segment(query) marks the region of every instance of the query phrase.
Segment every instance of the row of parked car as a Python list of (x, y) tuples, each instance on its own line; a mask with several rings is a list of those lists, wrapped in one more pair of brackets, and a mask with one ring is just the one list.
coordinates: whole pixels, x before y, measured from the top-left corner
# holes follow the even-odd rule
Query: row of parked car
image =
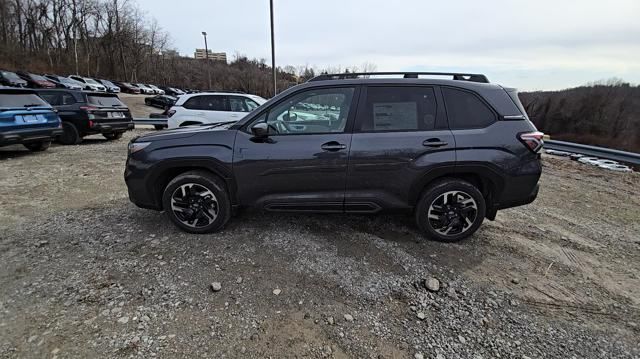
[(158, 86), (151, 84), (113, 81), (104, 79), (86, 77), (77, 75), (62, 76), (54, 74), (38, 74), (22, 71), (13, 72), (4, 70), (0, 70), (0, 85), (23, 88), (61, 88), (75, 90), (100, 91), (100, 92), (119, 93), (121, 92), (135, 94), (164, 95), (177, 96), (189, 93), (197, 92), (197, 90), (188, 89), (184, 90), (173, 87), (163, 86)]
[(97, 134), (101, 134), (108, 140), (116, 140), (122, 137), (123, 132), (134, 128), (133, 119), (128, 108), (118, 97), (115, 93), (66, 89), (44, 88), (30, 89), (0, 86), (0, 146), (22, 144), (31, 151), (42, 151), (47, 149), (54, 140), (67, 145), (80, 143), (85, 136)]

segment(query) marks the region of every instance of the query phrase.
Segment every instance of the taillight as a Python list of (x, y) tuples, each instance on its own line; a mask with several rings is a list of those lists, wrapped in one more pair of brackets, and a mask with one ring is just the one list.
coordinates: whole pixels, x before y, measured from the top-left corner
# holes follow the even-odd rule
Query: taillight
[(83, 110), (88, 111), (86, 112), (97, 110), (98, 108), (91, 106), (81, 106), (80, 109)]
[(168, 117), (172, 117), (176, 112), (176, 110), (169, 110), (167, 113)]
[(544, 143), (543, 138), (544, 134), (541, 132), (535, 131), (537, 132), (532, 132), (522, 133), (517, 136), (532, 152), (536, 153), (542, 148)]

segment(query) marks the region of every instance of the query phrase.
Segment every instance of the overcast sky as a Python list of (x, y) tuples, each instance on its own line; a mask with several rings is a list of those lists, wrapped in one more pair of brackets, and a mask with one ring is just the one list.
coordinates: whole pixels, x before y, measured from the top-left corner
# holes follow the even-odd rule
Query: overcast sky
[[(529, 90), (566, 88), (597, 80), (618, 77), (633, 83), (640, 83), (640, 0), (384, 0), (274, 0), (277, 66), (308, 64), (313, 67), (360, 66), (364, 63), (374, 63), (378, 71), (415, 70), (483, 72), (493, 82)], [(141, 8), (158, 21), (160, 26), (170, 33), (173, 45), (182, 54), (192, 56), (196, 47), (203, 47), (202, 31), (207, 31), (209, 48), (216, 52), (223, 51), (230, 57), (237, 52), (253, 58), (264, 58), (270, 63), (269, 0), (137, 0)]]

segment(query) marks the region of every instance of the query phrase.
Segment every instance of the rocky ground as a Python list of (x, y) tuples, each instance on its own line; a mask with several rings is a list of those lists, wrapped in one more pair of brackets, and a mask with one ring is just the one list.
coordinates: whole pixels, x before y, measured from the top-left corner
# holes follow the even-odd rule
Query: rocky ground
[(640, 175), (609, 172), (559, 158), (545, 157), (540, 197), (532, 205), (499, 212), (496, 222), (487, 221), (471, 239), (454, 245), (423, 240), (409, 217), (398, 215), (365, 216), (240, 213), (221, 234), (189, 235), (175, 228), (162, 214), (137, 208), (128, 201), (122, 176), (128, 139), (147, 130), (137, 130), (112, 143), (96, 135), (77, 146), (54, 146), (44, 153), (32, 154), (15, 145), (0, 150), (0, 358), (80, 357), (164, 357), (437, 358), (640, 358)]

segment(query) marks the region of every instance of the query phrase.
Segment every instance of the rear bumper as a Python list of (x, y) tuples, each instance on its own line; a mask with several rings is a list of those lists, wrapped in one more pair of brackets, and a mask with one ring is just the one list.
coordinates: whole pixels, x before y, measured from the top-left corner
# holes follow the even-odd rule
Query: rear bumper
[(522, 164), (512, 175), (505, 177), (504, 186), (502, 190), (495, 200), (494, 205), (495, 209), (504, 209), (528, 204), (534, 201), (537, 197), (539, 189), (539, 180), (542, 168), (540, 160), (537, 157), (536, 159)]
[(22, 129), (13, 131), (0, 132), (0, 146), (5, 146), (9, 145), (26, 143), (44, 141), (52, 141), (56, 136), (62, 135), (63, 131), (61, 128), (57, 127), (53, 128)]
[(109, 122), (105, 122), (103, 123), (99, 122), (95, 122), (94, 125), (90, 129), (90, 131), (101, 133), (118, 132), (123, 131), (130, 130), (134, 129), (134, 124), (130, 119), (129, 121)]

